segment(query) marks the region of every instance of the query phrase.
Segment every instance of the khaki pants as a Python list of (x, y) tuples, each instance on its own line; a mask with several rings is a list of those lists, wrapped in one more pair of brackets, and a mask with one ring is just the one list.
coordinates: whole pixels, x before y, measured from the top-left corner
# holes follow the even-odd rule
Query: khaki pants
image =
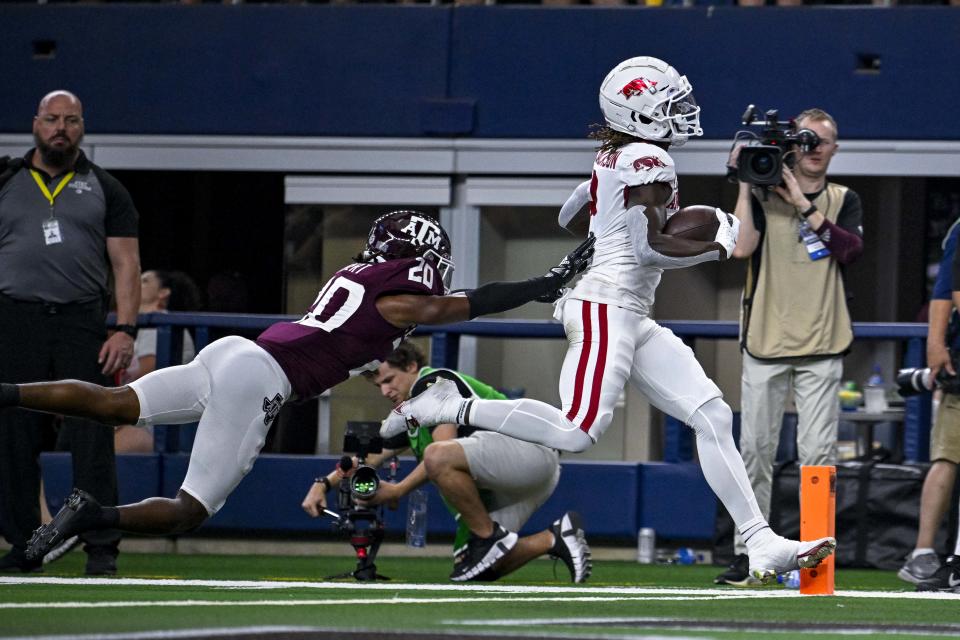
[[(744, 463), (759, 506), (765, 518), (769, 518), (773, 469), (788, 392), (792, 387), (798, 412), (797, 443), (799, 463), (809, 465), (824, 465), (835, 464), (837, 459), (838, 395), (842, 373), (842, 357), (795, 358), (773, 361), (758, 360), (745, 353), (743, 357), (740, 448)], [(735, 553), (746, 553), (746, 548), (738, 534), (735, 538)]]
[(960, 465), (960, 396), (953, 394), (944, 394), (943, 400), (941, 401), (935, 422), (931, 432), (930, 445), (930, 461), (944, 460)]

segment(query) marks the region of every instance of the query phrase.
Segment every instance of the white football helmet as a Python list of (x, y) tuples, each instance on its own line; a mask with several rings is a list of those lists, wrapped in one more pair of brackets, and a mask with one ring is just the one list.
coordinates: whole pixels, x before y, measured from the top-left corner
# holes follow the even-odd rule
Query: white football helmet
[(601, 86), (599, 94), (600, 106), (607, 124), (614, 130), (650, 140), (670, 141), (673, 146), (681, 146), (690, 136), (699, 136), (703, 134), (699, 121), (699, 108), (692, 94), (692, 87), (688, 80), (667, 63), (654, 57), (640, 56), (623, 61), (608, 73)]

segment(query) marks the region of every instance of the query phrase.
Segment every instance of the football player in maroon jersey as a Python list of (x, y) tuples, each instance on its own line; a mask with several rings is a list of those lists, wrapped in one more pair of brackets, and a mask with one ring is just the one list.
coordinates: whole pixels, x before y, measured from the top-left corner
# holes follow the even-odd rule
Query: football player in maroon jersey
[(149, 425), (200, 422), (184, 482), (174, 498), (153, 497), (134, 504), (103, 508), (87, 493), (75, 489), (52, 522), (37, 529), (27, 546), (28, 557), (40, 557), (63, 539), (90, 529), (115, 528), (131, 532), (167, 535), (192, 530), (218, 511), (257, 458), (271, 423), (287, 400), (311, 398), (355, 374), (374, 369), (417, 324), (457, 322), (514, 308), (532, 300), (551, 301), (560, 296), (560, 288), (585, 268), (592, 254), (593, 238), (588, 239), (542, 276), (519, 282), (493, 282), (453, 295), (446, 289), (453, 267), (449, 237), (436, 220), (418, 211), (395, 211), (381, 216), (372, 226), (365, 249), (355, 262), (335, 272), (301, 320), (271, 325), (255, 341), (232, 335), (209, 344), (190, 364), (161, 369), (119, 388), (108, 388), (75, 380), (0, 386), (0, 405), (93, 418), (105, 423)]

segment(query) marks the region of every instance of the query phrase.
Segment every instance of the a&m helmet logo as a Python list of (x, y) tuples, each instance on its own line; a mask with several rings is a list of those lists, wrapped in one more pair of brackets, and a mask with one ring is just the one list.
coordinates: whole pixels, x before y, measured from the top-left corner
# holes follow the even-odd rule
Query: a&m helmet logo
[(656, 93), (656, 88), (657, 82), (640, 77), (639, 77), (626, 84), (620, 91), (623, 96), (628, 99), (634, 96), (639, 96), (648, 90), (652, 93)]
[(442, 230), (430, 220), (419, 216), (413, 215), (406, 226), (402, 230), (411, 240), (415, 246), (425, 245), (433, 248), (439, 250), (443, 239), (442, 234)]

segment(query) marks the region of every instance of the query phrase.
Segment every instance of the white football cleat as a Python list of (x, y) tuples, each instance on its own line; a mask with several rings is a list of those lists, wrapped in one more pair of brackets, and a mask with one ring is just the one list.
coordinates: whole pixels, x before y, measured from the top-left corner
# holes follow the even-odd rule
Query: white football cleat
[(388, 439), (407, 431), (407, 426), (406, 419), (399, 413), (398, 408), (394, 408), (390, 413), (387, 418), (382, 421), (380, 431), (380, 437)]
[(765, 584), (780, 574), (800, 568), (811, 568), (816, 566), (825, 558), (832, 554), (836, 547), (836, 540), (832, 537), (826, 537), (810, 541), (799, 542), (779, 536), (775, 536), (750, 554), (750, 572), (754, 578)]
[(431, 427), (438, 424), (449, 423), (462, 424), (463, 420), (457, 415), (461, 403), (464, 399), (455, 383), (447, 378), (439, 378), (420, 394), (400, 404), (393, 412), (401, 414), (411, 426)]

